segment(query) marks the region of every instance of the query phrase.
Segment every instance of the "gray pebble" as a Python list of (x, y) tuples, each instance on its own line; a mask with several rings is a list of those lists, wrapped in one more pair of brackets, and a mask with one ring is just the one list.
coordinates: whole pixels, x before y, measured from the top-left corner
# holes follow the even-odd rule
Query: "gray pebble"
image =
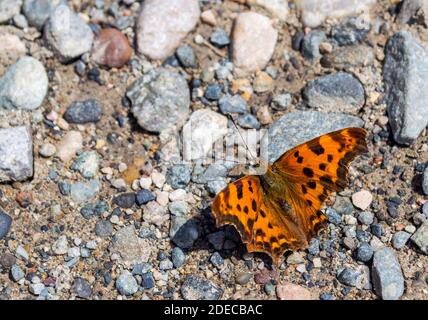
[(409, 239), (410, 239), (411, 236), (412, 235), (404, 231), (399, 231), (395, 233), (392, 238), (392, 244), (395, 249), (399, 250), (403, 248), (406, 244)]
[(4, 238), (8, 233), (11, 227), (12, 223), (12, 219), (9, 215), (5, 213), (0, 210), (0, 240)]
[(239, 95), (234, 95), (232, 96), (228, 95), (224, 95), (219, 101), (219, 107), (221, 111), (223, 114), (234, 113), (246, 113), (247, 111), (247, 104), (245, 100)]
[(71, 289), (73, 293), (77, 296), (81, 298), (88, 299), (90, 298), (92, 294), (92, 290), (91, 286), (88, 281), (82, 278), (79, 277), (74, 280), (74, 283)]
[(192, 47), (191, 47), (187, 45), (183, 45), (178, 48), (176, 52), (176, 55), (182, 66), (186, 68), (196, 68), (197, 66), (197, 62), (195, 53)]
[(175, 268), (180, 268), (185, 262), (186, 257), (184, 252), (178, 247), (174, 247), (171, 254), (172, 261)]
[(216, 300), (220, 299), (223, 293), (223, 290), (212, 282), (210, 281), (194, 275), (188, 275), (185, 280), (181, 287), (181, 294), (185, 300)]
[(79, 101), (73, 102), (67, 109), (64, 114), (64, 119), (70, 123), (84, 124), (85, 123), (94, 123), (98, 122), (101, 118), (102, 113), (102, 109), (101, 105), (99, 101), (95, 99), (88, 99), (90, 100)]
[(113, 233), (113, 226), (109, 221), (105, 220), (101, 220), (97, 222), (95, 226), (95, 234), (101, 237), (108, 237), (112, 235)]
[(138, 284), (136, 280), (129, 271), (123, 271), (117, 279), (116, 282), (116, 287), (120, 294), (127, 296), (130, 296), (134, 294), (138, 291)]

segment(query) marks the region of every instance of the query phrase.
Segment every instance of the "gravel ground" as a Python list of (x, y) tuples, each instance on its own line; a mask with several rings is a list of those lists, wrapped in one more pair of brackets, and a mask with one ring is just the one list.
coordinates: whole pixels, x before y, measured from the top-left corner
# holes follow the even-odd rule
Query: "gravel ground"
[[(324, 1), (250, 0), (85, 0), (60, 1), (32, 0), (16, 1), (0, 0), (0, 299), (322, 299), (422, 299), (428, 299), (428, 146), (427, 142), (428, 100), (428, 7), (421, 1), (404, 0)], [(233, 163), (222, 161), (210, 165), (197, 160), (211, 152), (211, 138), (237, 137), (228, 115), (232, 116), (243, 134), (266, 133), (269, 138), (268, 157), (271, 162), (288, 149), (317, 135), (348, 126), (363, 126), (369, 133), (369, 153), (352, 162), (350, 187), (329, 199), (324, 210), (329, 222), (326, 229), (311, 241), (309, 249), (285, 254), (279, 266), (273, 266), (267, 255), (247, 252), (234, 227), (215, 228), (210, 206), (214, 195), (233, 179)], [(245, 148), (237, 138), (238, 149)]]

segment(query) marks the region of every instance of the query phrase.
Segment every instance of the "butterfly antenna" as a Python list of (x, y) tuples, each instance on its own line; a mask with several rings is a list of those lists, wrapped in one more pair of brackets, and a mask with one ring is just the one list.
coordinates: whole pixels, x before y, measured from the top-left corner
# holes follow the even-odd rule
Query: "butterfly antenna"
[(242, 135), (236, 124), (234, 119), (233, 118), (230, 114), (227, 114), (228, 118), (231, 120), (234, 125), (235, 128), (242, 140), (247, 150), (254, 161), (257, 161), (256, 157), (254, 156), (249, 148)]

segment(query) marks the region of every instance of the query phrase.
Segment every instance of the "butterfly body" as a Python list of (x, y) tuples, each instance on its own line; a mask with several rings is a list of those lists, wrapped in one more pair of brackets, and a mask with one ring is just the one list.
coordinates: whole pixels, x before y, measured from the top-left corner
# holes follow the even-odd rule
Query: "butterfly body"
[(347, 184), (348, 165), (358, 154), (368, 151), (365, 139), (366, 131), (360, 128), (347, 128), (324, 135), (294, 148), (285, 153), (274, 163), (268, 166), (266, 173), (262, 175), (248, 175), (231, 183), (215, 197), (212, 207), (212, 211), (216, 220), (217, 226), (228, 224), (234, 225), (238, 231), (249, 252), (257, 251), (268, 253), (277, 264), (281, 255), (287, 250), (295, 250), (306, 248), (310, 240), (323, 226), (326, 218), (320, 210), (330, 192), (343, 190)]

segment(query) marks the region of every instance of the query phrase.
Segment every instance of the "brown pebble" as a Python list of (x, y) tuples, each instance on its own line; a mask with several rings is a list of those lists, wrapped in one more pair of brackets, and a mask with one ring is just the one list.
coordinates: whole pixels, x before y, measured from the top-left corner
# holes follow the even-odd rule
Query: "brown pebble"
[(96, 63), (106, 66), (111, 67), (115, 67), (119, 68), (126, 64), (130, 58), (132, 54), (132, 49), (129, 44), (128, 40), (124, 34), (117, 30), (113, 28), (106, 28), (108, 29), (103, 29), (96, 35), (92, 51), (92, 57)]
[(15, 199), (21, 207), (26, 208), (30, 205), (32, 204), (32, 196), (30, 193), (26, 192), (19, 192), (16, 197)]
[(265, 284), (269, 282), (274, 279), (275, 279), (276, 275), (276, 272), (272, 270), (264, 269), (262, 271), (256, 274), (255, 273), (254, 279), (255, 283), (260, 284)]

